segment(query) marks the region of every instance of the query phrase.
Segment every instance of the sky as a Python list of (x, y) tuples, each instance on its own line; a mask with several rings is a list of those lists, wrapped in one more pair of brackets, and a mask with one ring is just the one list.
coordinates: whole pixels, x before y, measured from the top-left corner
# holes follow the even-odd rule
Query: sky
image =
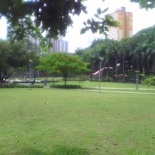
[[(69, 42), (69, 52), (72, 53), (77, 49), (80, 49), (88, 47), (94, 39), (100, 38), (104, 38), (104, 36), (102, 35), (97, 34), (93, 34), (89, 31), (82, 35), (80, 35), (80, 29), (84, 27), (83, 22), (93, 17), (99, 7), (102, 9), (109, 8), (105, 15), (108, 14), (112, 13), (122, 6), (125, 7), (126, 7), (126, 11), (131, 12), (133, 12), (133, 34), (145, 28), (155, 25), (155, 19), (154, 21), (155, 15), (155, 9), (149, 9), (147, 12), (145, 9), (141, 9), (139, 8), (139, 4), (135, 3), (132, 3), (128, 0), (105, 0), (103, 3), (103, 0), (88, 0), (84, 2), (84, 5), (87, 6), (88, 15), (83, 13), (79, 16), (76, 15), (72, 17), (73, 21), (73, 25), (67, 29), (67, 33), (65, 38), (63, 39), (66, 40)], [(0, 39), (6, 39), (7, 30), (6, 27), (6, 22), (5, 18), (1, 18), (0, 23)]]
[(94, 17), (94, 13), (95, 14), (98, 7), (99, 7), (102, 9), (109, 8), (107, 12), (104, 14), (109, 14), (114, 12), (115, 11), (119, 8), (123, 6), (124, 7), (126, 7), (126, 11), (134, 13), (133, 14), (133, 34), (145, 28), (155, 25), (155, 9), (150, 10), (146, 11), (145, 9), (141, 9), (139, 8), (139, 4), (135, 3), (132, 3), (128, 0), (105, 0), (104, 2), (101, 0), (89, 0), (83, 4), (85, 4), (87, 6), (88, 14), (82, 14), (79, 16), (74, 16), (73, 19), (74, 22), (73, 27), (68, 29), (68, 32), (65, 38), (68, 42), (69, 40), (69, 52), (73, 52), (77, 49), (88, 47), (94, 39), (100, 38), (104, 38), (104, 36), (102, 35), (97, 34), (93, 34), (90, 32), (86, 32), (85, 34), (81, 35), (80, 34), (80, 29), (84, 27), (83, 22), (90, 18)]
[(3, 16), (0, 20), (0, 39), (6, 39), (7, 30), (6, 21), (6, 20)]

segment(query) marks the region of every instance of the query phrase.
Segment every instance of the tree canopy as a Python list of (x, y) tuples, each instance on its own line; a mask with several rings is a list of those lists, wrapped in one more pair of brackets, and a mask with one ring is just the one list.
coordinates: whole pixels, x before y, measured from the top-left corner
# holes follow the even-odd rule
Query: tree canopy
[[(80, 56), (86, 61), (91, 62), (92, 71), (97, 71), (98, 69), (99, 58), (98, 57), (94, 57), (94, 55), (102, 55), (104, 58), (102, 65), (108, 67), (113, 67), (115, 75), (119, 74), (128, 74), (130, 69), (134, 72), (134, 70), (139, 70), (141, 74), (145, 75), (154, 74), (155, 74), (155, 26), (147, 28), (146, 28), (138, 32), (131, 38), (126, 38), (119, 41), (106, 39), (104, 40), (94, 40), (90, 46), (91, 47), (89, 47), (85, 49), (81, 49), (76, 51), (76, 54)], [(119, 71), (116, 65), (116, 64), (120, 64)]]
[[(86, 0), (0, 0), (0, 19), (2, 15), (7, 18), (8, 24), (8, 36), (10, 40), (21, 40), (30, 36), (34, 38), (40, 39), (40, 44), (44, 46), (46, 41), (42, 36), (42, 32), (46, 32), (47, 38), (56, 38), (60, 35), (65, 35), (67, 31), (67, 27), (71, 26), (73, 22), (72, 15), (79, 15), (83, 12), (87, 13), (87, 9), (83, 2)], [(90, 29), (94, 33), (98, 32), (104, 34), (108, 31), (108, 26), (117, 26), (117, 24), (110, 15), (102, 16), (102, 14), (108, 10), (103, 8), (98, 8), (97, 12), (93, 18), (89, 19), (84, 23), (85, 27), (80, 32), (83, 33)], [(131, 0), (129, 1), (139, 3), (142, 8), (155, 8), (155, 1), (151, 0)]]
[[(1, 0), (0, 3), (0, 16), (5, 16), (8, 20), (9, 23), (11, 27), (15, 27), (16, 28), (16, 32), (19, 36), (23, 36), (27, 33), (27, 29), (32, 29), (30, 30), (35, 31), (35, 28), (38, 27), (43, 31), (44, 31), (53, 38), (60, 34), (61, 35), (65, 35), (67, 27), (71, 25), (72, 25), (72, 23), (71, 14), (78, 15), (83, 11), (86, 12), (86, 8), (82, 3), (83, 0), (50, 0), (52, 1), (46, 0), (27, 0), (29, 1), (23, 0)], [(32, 18), (29, 17), (34, 17), (32, 21)]]
[[(73, 22), (72, 17), (72, 15), (80, 15), (81, 11), (87, 13), (86, 6), (84, 6), (84, 0), (50, 0), (52, 1), (46, 0), (1, 0), (0, 3), (0, 17), (4, 15), (7, 19), (9, 24), (9, 38), (13, 40), (20, 40), (25, 37), (31, 36), (41, 38), (41, 34), (45, 31), (47, 35), (47, 37), (52, 38), (57, 38), (58, 35), (65, 35), (66, 33), (67, 27), (71, 26)], [(112, 18), (109, 17), (111, 16), (105, 16), (107, 17), (103, 18), (98, 17), (103, 13), (99, 8), (95, 16), (102, 21), (90, 20), (87, 23), (89, 26), (86, 27), (86, 31), (89, 28), (93, 33), (99, 30), (101, 34), (102, 33), (107, 30), (107, 26), (114, 26), (112, 22)], [(41, 32), (38, 32), (40, 28)]]
[(40, 70), (42, 70), (47, 71), (52, 73), (54, 72), (61, 73), (63, 76), (66, 84), (67, 77), (69, 74), (73, 74), (73, 75), (86, 72), (88, 71), (87, 66), (87, 64), (83, 62), (79, 56), (71, 55), (72, 54), (60, 53), (52, 53), (54, 54), (50, 54), (44, 57), (41, 57), (40, 60), (40, 64), (37, 68)]
[(28, 67), (29, 61), (29, 59), (31, 59), (33, 60), (33, 64), (36, 65), (38, 61), (39, 58), (36, 51), (34, 46), (29, 43), (30, 44), (25, 44), (22, 42), (11, 43), (7, 41), (1, 40), (0, 41), (0, 82), (4, 82), (11, 74), (14, 69), (20, 67)]
[[(81, 12), (87, 12), (86, 10), (86, 6), (84, 6), (83, 1), (85, 0), (30, 0), (1, 0), (0, 3), (0, 17), (4, 15), (7, 19), (10, 26), (9, 27), (13, 28), (10, 33), (12, 32), (16, 34), (17, 38), (20, 39), (29, 34), (34, 35), (35, 32), (39, 37), (40, 35), (37, 28), (41, 29), (43, 31), (41, 32), (46, 31), (47, 35), (53, 38), (56, 38), (59, 34), (61, 35), (65, 35), (66, 33), (67, 27), (72, 25), (73, 21), (71, 15), (80, 15)], [(106, 9), (103, 11), (99, 8), (97, 11), (96, 17), (101, 20), (100, 22), (93, 20), (88, 20), (86, 24), (85, 22), (86, 28), (87, 31), (88, 27), (94, 32), (96, 31), (96, 28), (99, 28), (100, 32), (105, 32), (103, 31), (107, 29), (107, 26), (113, 26), (111, 18), (107, 15), (104, 20), (99, 15), (103, 13)], [(151, 0), (130, 0), (131, 2), (135, 2), (140, 4), (143, 8), (154, 8), (155, 6), (155, 1)]]
[(104, 15), (104, 13), (109, 9), (107, 8), (103, 10), (102, 11), (99, 7), (97, 10), (97, 13), (94, 15), (95, 17), (91, 19), (88, 19), (85, 23), (84, 21), (84, 25), (85, 27), (81, 29), (81, 34), (85, 33), (86, 31), (91, 30), (92, 33), (97, 33), (102, 34), (106, 36), (107, 36), (107, 33), (106, 32), (110, 29), (108, 28), (112, 26), (116, 27), (118, 26), (118, 22), (116, 21), (114, 21), (113, 17), (110, 15)]

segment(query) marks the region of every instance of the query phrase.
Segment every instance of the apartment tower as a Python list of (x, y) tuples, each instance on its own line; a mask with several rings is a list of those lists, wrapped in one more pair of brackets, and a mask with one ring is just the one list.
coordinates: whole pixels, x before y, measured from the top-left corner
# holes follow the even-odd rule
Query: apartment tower
[(108, 36), (109, 39), (112, 39), (120, 41), (121, 39), (126, 38), (132, 37), (133, 33), (133, 17), (132, 12), (126, 12), (126, 8), (125, 7), (121, 7), (121, 8), (117, 10), (112, 14), (111, 15), (113, 16), (114, 20), (118, 21), (119, 25), (119, 26), (115, 28), (116, 27), (112, 27), (109, 29)]
[(55, 52), (68, 52), (68, 45), (69, 47), (68, 41), (65, 41), (62, 36), (59, 36), (57, 40), (56, 40), (52, 38), (50, 40), (53, 46), (49, 49), (50, 53)]

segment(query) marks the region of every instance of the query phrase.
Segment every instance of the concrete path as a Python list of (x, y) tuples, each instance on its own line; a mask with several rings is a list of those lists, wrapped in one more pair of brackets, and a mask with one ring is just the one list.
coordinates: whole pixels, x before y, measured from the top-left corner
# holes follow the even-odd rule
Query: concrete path
[[(147, 95), (155, 95), (155, 92), (150, 92), (149, 91), (150, 89), (150, 91), (154, 90), (155, 91), (155, 89), (140, 88), (136, 91), (136, 89), (134, 88), (116, 88), (106, 87), (102, 87), (100, 90), (101, 93), (112, 93), (127, 94), (140, 94), (144, 95), (142, 94)], [(94, 87), (94, 90), (93, 88), (91, 89), (83, 89), (83, 91), (100, 92), (99, 91), (98, 87)], [(143, 90), (141, 92), (139, 91), (138, 90)], [(149, 92), (142, 92), (143, 91), (147, 91)], [(131, 90), (135, 90), (135, 91), (131, 91)], [(127, 91), (122, 91), (125, 90)]]

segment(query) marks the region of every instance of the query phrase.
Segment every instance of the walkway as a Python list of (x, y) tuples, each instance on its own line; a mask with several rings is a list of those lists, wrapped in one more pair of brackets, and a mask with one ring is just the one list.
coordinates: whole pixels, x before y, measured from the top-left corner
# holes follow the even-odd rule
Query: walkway
[[(119, 88), (105, 87), (101, 87), (100, 92), (103, 93), (112, 93), (127, 94), (140, 94), (144, 95), (142, 94), (151, 95), (155, 95), (155, 90), (155, 89), (140, 88), (136, 91), (136, 89), (134, 88)], [(83, 89), (83, 91), (84, 91), (99, 92), (99, 88), (98, 87), (94, 87), (94, 90), (93, 88), (91, 89)], [(143, 91), (149, 91), (147, 92), (141, 92)], [(150, 92), (153, 91), (154, 91), (154, 92)], [(134, 91), (131, 91), (132, 90)]]

